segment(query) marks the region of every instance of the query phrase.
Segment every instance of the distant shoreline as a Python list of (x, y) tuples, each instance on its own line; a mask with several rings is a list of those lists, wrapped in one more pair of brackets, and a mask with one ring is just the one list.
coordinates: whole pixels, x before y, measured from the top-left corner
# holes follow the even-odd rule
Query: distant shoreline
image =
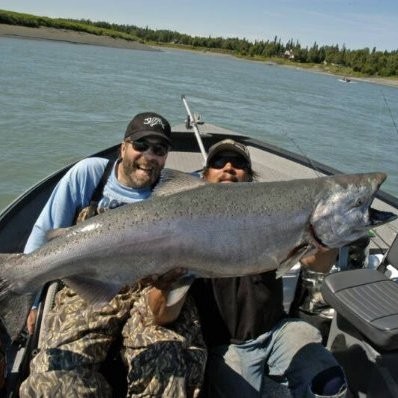
[(136, 41), (131, 41), (123, 39), (106, 36), (100, 36), (83, 32), (70, 30), (45, 27), (34, 28), (17, 25), (0, 24), (0, 37), (20, 38), (42, 40), (62, 41), (77, 44), (81, 44), (96, 45), (117, 48), (152, 51), (160, 51), (159, 49)]
[[(100, 36), (83, 32), (62, 29), (58, 29), (46, 27), (34, 28), (17, 25), (0, 24), (0, 37), (23, 38), (28, 39), (61, 41), (78, 44), (96, 45), (117, 48), (151, 51), (162, 51), (162, 48), (168, 48), (165, 46), (151, 46), (141, 43), (118, 38), (117, 39), (107, 36)], [(346, 76), (353, 81), (360, 81), (394, 87), (398, 89), (398, 79), (392, 79), (373, 77), (366, 77), (362, 78)], [(292, 66), (287, 66), (309, 71), (309, 72), (330, 74), (315, 67), (311, 69)], [(207, 55), (220, 55), (216, 53), (206, 52)], [(193, 50), (186, 50), (182, 49), (182, 51), (195, 51)], [(287, 65), (278, 65), (282, 67)], [(227, 56), (225, 53), (221, 55)], [(339, 77), (339, 75), (334, 76)]]

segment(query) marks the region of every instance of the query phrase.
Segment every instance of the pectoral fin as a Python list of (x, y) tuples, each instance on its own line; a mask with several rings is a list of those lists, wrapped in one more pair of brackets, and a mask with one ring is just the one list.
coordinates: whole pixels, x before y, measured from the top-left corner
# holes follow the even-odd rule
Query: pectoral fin
[(307, 254), (314, 250), (314, 246), (308, 243), (305, 243), (293, 248), (289, 253), (287, 257), (281, 262), (276, 272), (276, 278), (282, 277), (286, 273), (302, 258)]

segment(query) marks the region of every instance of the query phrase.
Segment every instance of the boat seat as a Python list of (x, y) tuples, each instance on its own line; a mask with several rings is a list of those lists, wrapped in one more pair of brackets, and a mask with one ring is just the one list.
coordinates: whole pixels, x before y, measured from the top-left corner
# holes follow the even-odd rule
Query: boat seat
[(335, 309), (337, 313), (348, 321), (368, 340), (381, 350), (385, 351), (389, 351), (398, 349), (398, 284), (392, 280), (387, 278), (384, 274), (376, 270), (366, 269), (357, 269), (328, 275), (325, 279), (321, 289), (324, 300)]
[(385, 254), (378, 269), (380, 271), (384, 273), (387, 270), (388, 266), (392, 266), (397, 269), (398, 269), (398, 234), (397, 234), (389, 249)]

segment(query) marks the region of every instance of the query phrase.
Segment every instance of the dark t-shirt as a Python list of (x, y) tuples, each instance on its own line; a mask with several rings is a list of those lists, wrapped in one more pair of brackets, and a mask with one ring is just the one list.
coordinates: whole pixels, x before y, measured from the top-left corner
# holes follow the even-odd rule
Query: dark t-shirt
[(268, 331), (282, 318), (286, 315), (283, 309), (283, 293), (282, 278), (276, 279), (275, 272), (271, 271), (262, 274), (235, 278), (207, 279), (199, 279), (194, 282), (191, 291), (198, 308), (205, 340), (208, 346), (233, 343), (239, 344), (246, 340), (253, 339)]

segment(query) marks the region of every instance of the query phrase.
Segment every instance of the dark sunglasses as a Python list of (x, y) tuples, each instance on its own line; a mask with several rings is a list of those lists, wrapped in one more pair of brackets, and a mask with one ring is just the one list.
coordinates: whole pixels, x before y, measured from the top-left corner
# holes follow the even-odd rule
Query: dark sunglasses
[(156, 155), (161, 157), (165, 156), (168, 152), (170, 147), (166, 144), (160, 143), (151, 143), (145, 140), (141, 140), (133, 141), (128, 140), (128, 141), (136, 151), (141, 152), (145, 152), (151, 149), (152, 153)]
[(209, 165), (209, 167), (217, 169), (222, 169), (227, 163), (231, 163), (232, 166), (237, 169), (249, 169), (249, 165), (247, 161), (242, 157), (230, 156), (231, 157), (224, 156), (220, 156), (222, 157), (216, 157), (210, 160)]

